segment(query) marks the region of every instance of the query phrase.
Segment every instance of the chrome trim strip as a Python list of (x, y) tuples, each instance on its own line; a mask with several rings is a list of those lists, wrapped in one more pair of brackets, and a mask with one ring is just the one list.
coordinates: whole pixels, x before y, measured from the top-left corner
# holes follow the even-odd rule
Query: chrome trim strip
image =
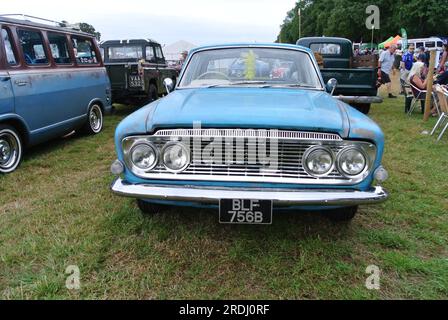
[(378, 96), (345, 96), (341, 95), (339, 96), (335, 96), (333, 97), (348, 104), (353, 103), (367, 104), (376, 103), (381, 103), (383, 102), (383, 98)]
[(344, 190), (339, 190), (335, 189), (331, 190), (311, 190), (280, 189), (262, 188), (234, 188), (190, 186), (192, 185), (178, 186), (143, 184), (130, 184), (124, 181), (119, 177), (111, 184), (111, 190), (116, 194), (122, 196), (142, 199), (165, 200), (173, 201), (194, 202), (218, 204), (220, 199), (244, 199), (273, 200), (274, 204), (278, 206), (309, 205), (336, 206), (348, 206), (364, 204), (373, 204), (385, 201), (388, 197), (388, 193), (382, 187), (378, 186), (368, 191)]
[(338, 134), (330, 133), (310, 132), (292, 131), (265, 129), (266, 130), (260, 129), (170, 129), (166, 130), (160, 130), (155, 133), (154, 136), (163, 137), (221, 137), (244, 138), (255, 138), (253, 137), (284, 139), (288, 140), (291, 139), (296, 140), (343, 141), (343, 140)]

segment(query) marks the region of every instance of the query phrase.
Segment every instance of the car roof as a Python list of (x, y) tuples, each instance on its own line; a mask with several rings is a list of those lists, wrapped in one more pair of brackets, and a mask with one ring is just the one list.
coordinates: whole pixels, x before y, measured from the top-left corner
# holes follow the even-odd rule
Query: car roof
[(113, 40), (101, 41), (100, 44), (102, 46), (110, 46), (131, 45), (153, 44), (160, 44), (156, 41), (148, 38), (149, 39), (129, 39)]
[(191, 50), (189, 54), (194, 53), (199, 51), (211, 49), (221, 49), (239, 47), (249, 47), (258, 48), (263, 47), (276, 48), (291, 49), (295, 50), (306, 51), (312, 54), (312, 51), (308, 48), (298, 45), (294, 44), (278, 43), (229, 43), (227, 44), (216, 44), (197, 47)]
[(36, 28), (41, 30), (45, 30), (58, 32), (62, 32), (76, 35), (80, 35), (86, 37), (94, 38), (95, 36), (91, 34), (83, 32), (79, 30), (71, 28), (66, 27), (54, 26), (47, 24), (39, 23), (28, 20), (24, 20), (6, 17), (0, 15), (0, 24), (8, 24), (20, 26), (31, 27)]
[(352, 43), (351, 40), (345, 38), (337, 37), (327, 37), (324, 36), (320, 37), (307, 37), (301, 38), (297, 40), (297, 43), (308, 43), (319, 42), (319, 43), (323, 42), (327, 42), (351, 44)]

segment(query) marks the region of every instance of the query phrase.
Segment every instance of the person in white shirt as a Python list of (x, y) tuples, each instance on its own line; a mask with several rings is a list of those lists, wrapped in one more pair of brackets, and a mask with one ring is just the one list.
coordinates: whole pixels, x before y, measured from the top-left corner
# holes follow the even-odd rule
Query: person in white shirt
[(391, 89), (391, 81), (390, 76), (393, 66), (395, 59), (395, 51), (397, 50), (397, 46), (393, 44), (388, 49), (383, 51), (380, 56), (379, 61), (378, 77), (382, 84), (387, 85), (388, 95), (389, 98), (398, 98), (392, 94)]

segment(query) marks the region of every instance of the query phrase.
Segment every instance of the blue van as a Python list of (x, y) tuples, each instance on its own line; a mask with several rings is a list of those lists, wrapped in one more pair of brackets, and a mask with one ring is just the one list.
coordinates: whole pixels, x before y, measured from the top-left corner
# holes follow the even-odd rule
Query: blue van
[(73, 29), (54, 26), (4, 16), (0, 16), (0, 174), (14, 171), (20, 163), (24, 148), (61, 136), (76, 130), (82, 130), (89, 134), (98, 134), (103, 128), (103, 114), (111, 110), (111, 91), (110, 84), (95, 37)]

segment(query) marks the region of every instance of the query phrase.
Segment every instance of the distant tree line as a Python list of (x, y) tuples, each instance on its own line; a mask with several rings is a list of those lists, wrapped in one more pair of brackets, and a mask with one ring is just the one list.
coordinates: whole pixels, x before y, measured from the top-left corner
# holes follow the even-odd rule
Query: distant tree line
[(365, 23), (367, 17), (366, 8), (370, 5), (377, 5), (380, 10), (380, 30), (375, 30), (374, 42), (381, 42), (389, 37), (400, 34), (400, 28), (405, 28), (409, 38), (414, 38), (434, 36), (444, 36), (448, 33), (447, 0), (331, 0), (303, 0), (297, 2), (294, 8), (288, 12), (283, 22), (277, 41), (285, 43), (295, 43), (299, 37), (299, 24), (298, 9), (301, 8), (301, 36), (334, 36), (345, 37), (357, 42), (371, 42), (371, 31), (366, 28)]

